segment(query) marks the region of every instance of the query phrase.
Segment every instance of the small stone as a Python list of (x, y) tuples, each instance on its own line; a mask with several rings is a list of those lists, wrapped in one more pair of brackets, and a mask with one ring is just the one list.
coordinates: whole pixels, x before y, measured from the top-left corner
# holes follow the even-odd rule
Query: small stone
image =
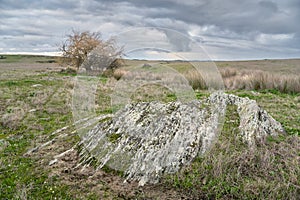
[(53, 159), (55, 160), (51, 160), (49, 163), (49, 166), (51, 166), (59, 161), (57, 159)]
[(42, 87), (44, 85), (40, 84), (35, 84), (30, 87)]

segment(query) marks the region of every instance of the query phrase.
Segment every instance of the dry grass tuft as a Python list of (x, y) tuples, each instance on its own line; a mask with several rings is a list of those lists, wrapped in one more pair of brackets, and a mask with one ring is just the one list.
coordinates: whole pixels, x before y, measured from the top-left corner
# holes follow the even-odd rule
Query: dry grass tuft
[(117, 80), (122, 79), (120, 78), (128, 72), (123, 68), (118, 68), (113, 71), (113, 75), (112, 76)]
[(207, 89), (207, 83), (206, 85), (205, 81), (201, 75), (202, 74), (200, 74), (195, 70), (189, 70), (185, 72), (183, 72), (184, 77), (188, 80), (189, 84), (191, 85), (193, 89), (201, 89), (199, 90)]
[[(191, 69), (181, 72), (183, 76), (187, 79), (189, 83), (192, 87), (194, 89), (207, 89), (206, 83), (205, 82), (203, 78), (197, 71), (193, 69)], [(125, 68), (119, 68), (113, 71), (113, 77), (117, 80), (118, 80), (124, 75), (128, 72), (127, 71)]]
[(11, 130), (15, 130), (19, 128), (20, 127), (25, 116), (29, 108), (27, 104), (18, 101), (17, 104), (20, 106), (18, 107), (9, 107), (6, 109), (6, 113), (2, 115), (2, 116), (0, 119), (0, 123), (2, 126)]
[(273, 73), (260, 70), (246, 70), (244, 69), (239, 71), (233, 68), (227, 67), (225, 68), (220, 68), (220, 72), (223, 78), (224, 82), (225, 88), (231, 90), (239, 89), (254, 90), (263, 90), (267, 89), (271, 90), (274, 89), (284, 93), (300, 93), (300, 76), (295, 74), (286, 75), (282, 75), (278, 73)]
[(220, 71), (221, 75), (223, 78), (227, 78), (231, 77), (236, 76), (238, 72), (237, 71), (235, 68), (221, 68)]

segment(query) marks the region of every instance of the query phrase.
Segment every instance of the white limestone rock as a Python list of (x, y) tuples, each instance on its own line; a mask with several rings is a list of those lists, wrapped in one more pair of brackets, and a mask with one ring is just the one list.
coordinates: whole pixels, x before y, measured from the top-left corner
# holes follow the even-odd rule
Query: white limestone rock
[(90, 131), (82, 138), (83, 152), (88, 152), (87, 157), (94, 157), (97, 161), (99, 168), (105, 165), (114, 169), (125, 172), (126, 180), (138, 180), (140, 185), (147, 183), (156, 183), (161, 175), (177, 172), (182, 166), (190, 164), (197, 155), (205, 153), (210, 147), (212, 143), (217, 137), (221, 130), (226, 110), (226, 105), (236, 105), (240, 120), (239, 129), (244, 141), (251, 145), (255, 144), (255, 139), (284, 132), (281, 124), (276, 121), (253, 100), (248, 99), (222, 93), (214, 93), (205, 101), (193, 101), (189, 103), (173, 102), (168, 103), (154, 102), (149, 102), (129, 104), (124, 108), (118, 111), (112, 118), (108, 118), (100, 123)]

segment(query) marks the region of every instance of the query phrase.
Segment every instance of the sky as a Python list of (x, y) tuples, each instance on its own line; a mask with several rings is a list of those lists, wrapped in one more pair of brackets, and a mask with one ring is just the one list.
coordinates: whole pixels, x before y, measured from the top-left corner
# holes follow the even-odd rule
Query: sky
[(192, 59), (235, 60), (285, 58), (300, 58), (300, 0), (183, 0), (154, 0), (148, 1), (136, 0), (132, 1), (110, 0), (0, 0), (0, 53), (26, 53), (51, 54), (58, 51), (58, 47), (72, 29), (82, 31), (101, 32), (104, 40), (114, 36), (120, 46), (124, 46), (127, 58), (150, 59), (173, 59), (188, 58)]

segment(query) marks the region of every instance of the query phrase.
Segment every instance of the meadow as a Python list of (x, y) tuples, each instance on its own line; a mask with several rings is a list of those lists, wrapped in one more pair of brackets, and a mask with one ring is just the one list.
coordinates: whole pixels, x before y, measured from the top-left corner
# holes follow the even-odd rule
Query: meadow
[[(196, 159), (191, 166), (183, 168), (180, 172), (165, 177), (156, 185), (147, 185), (139, 188), (135, 182), (123, 183), (122, 173), (106, 168), (98, 171), (92, 166), (78, 166), (80, 158), (77, 152), (78, 148), (76, 144), (80, 141), (72, 114), (72, 91), (74, 87), (74, 78), (76, 74), (66, 71), (56, 63), (57, 57), (5, 55), (5, 59), (0, 60), (0, 199), (165, 199), (169, 198), (174, 199), (186, 198), (221, 199), (241, 198), (246, 199), (296, 199), (300, 192), (300, 111), (300, 60), (295, 59), (287, 60), (235, 61), (215, 62), (224, 80), (226, 92), (253, 99), (272, 116), (283, 125), (287, 133), (278, 137), (269, 137), (254, 149), (250, 149), (240, 141), (236, 139), (238, 122), (237, 114), (233, 108), (229, 108), (226, 115), (226, 121), (219, 139), (208, 154)], [(112, 73), (112, 76), (101, 76), (98, 83), (96, 105), (98, 115), (111, 113), (110, 97), (118, 80), (133, 66), (141, 65), (152, 61), (126, 60), (124, 66)], [(162, 64), (172, 68), (183, 74), (192, 86), (198, 99), (208, 96), (207, 86), (202, 77), (194, 73), (191, 63), (175, 61), (158, 61)], [(154, 100), (169, 101), (174, 100), (172, 92), (158, 88), (146, 86), (137, 90), (131, 100), (136, 101)], [(48, 165), (52, 158), (73, 147), (76, 149), (59, 158), (59, 163)], [(30, 152), (35, 146), (40, 148)]]

